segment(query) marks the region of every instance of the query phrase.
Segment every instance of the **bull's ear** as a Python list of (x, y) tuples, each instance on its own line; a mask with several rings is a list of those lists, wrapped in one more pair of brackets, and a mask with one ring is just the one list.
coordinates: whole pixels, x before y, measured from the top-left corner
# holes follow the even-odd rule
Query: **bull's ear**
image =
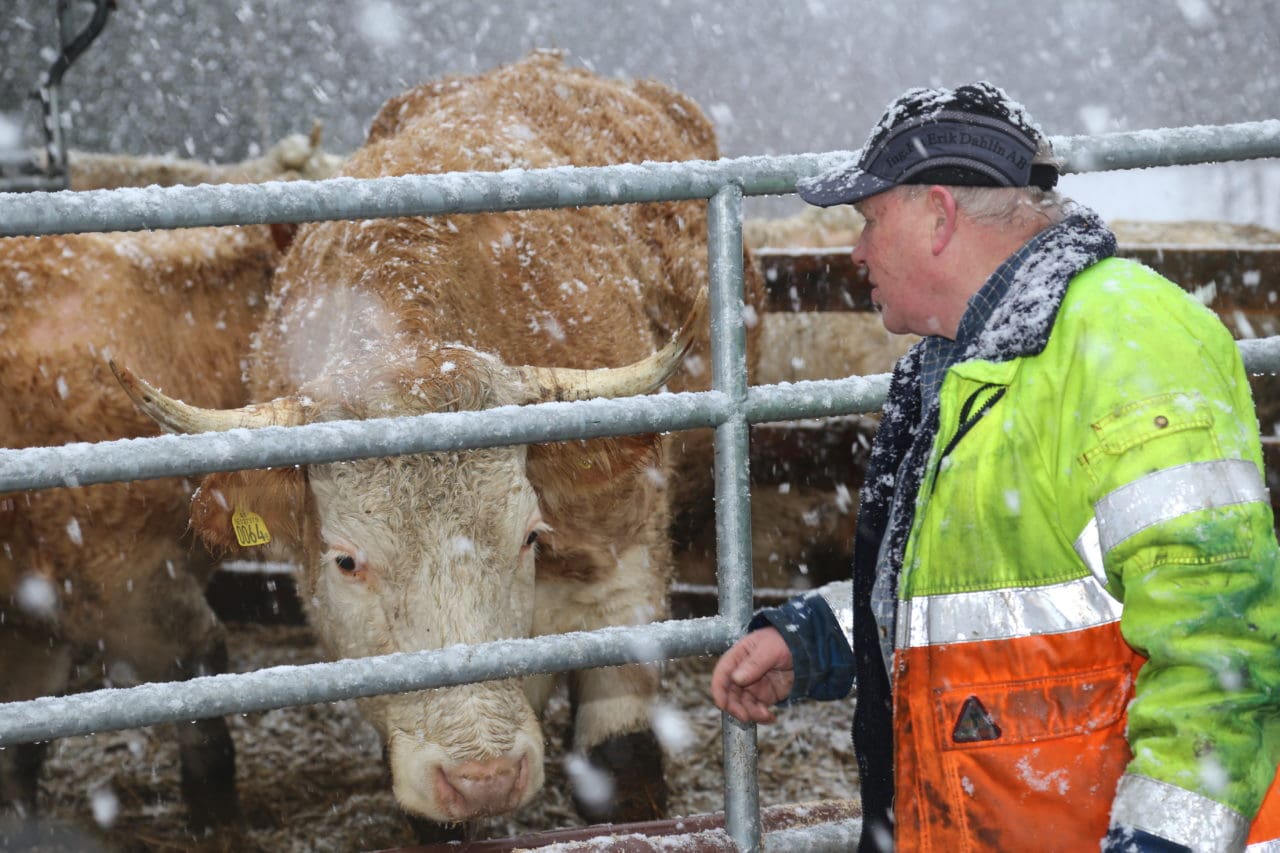
[(592, 520), (600, 517), (602, 507), (612, 507), (609, 525), (616, 531), (638, 532), (651, 522), (660, 490), (665, 488), (663, 455), (658, 436), (650, 434), (623, 436), (528, 446), (527, 471), (530, 483), (537, 492), (544, 521), (554, 529), (568, 535), (568, 529), (591, 529)]
[(306, 496), (305, 468), (287, 468), (216, 473), (206, 477), (191, 501), (191, 527), (213, 553), (224, 553), (228, 550), (269, 544), (294, 549), (300, 547)]
[(594, 491), (606, 488), (612, 483), (658, 467), (660, 463), (657, 435), (641, 434), (543, 444), (530, 445), (527, 457), (529, 476), (535, 487), (554, 481), (572, 483), (575, 489)]

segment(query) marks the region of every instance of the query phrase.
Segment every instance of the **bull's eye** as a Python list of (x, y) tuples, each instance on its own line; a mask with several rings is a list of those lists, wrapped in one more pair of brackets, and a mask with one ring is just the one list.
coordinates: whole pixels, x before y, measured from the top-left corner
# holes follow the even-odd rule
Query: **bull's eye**
[(348, 573), (352, 573), (356, 571), (357, 565), (356, 560), (351, 555), (343, 554), (335, 558), (335, 562), (341, 570)]
[(552, 528), (540, 519), (532, 519), (531, 524), (520, 547), (520, 552), (521, 556), (532, 553), (534, 546), (538, 545), (542, 538), (542, 534), (551, 532)]

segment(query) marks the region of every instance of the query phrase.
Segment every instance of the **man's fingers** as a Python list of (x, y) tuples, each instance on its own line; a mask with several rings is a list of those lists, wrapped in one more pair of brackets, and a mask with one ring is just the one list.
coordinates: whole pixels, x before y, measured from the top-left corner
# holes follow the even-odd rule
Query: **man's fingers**
[(731, 676), (733, 683), (745, 687), (767, 676), (771, 671), (790, 668), (791, 664), (790, 652), (781, 636), (776, 629), (771, 628), (749, 633), (735, 648), (741, 647), (743, 654), (739, 655)]
[(731, 688), (737, 686), (732, 676), (739, 663), (740, 659), (747, 653), (740, 643), (732, 647), (721, 657), (713, 671), (711, 683), (711, 688), (713, 700), (718, 707), (725, 710)]
[(767, 723), (776, 720), (771, 705), (785, 698), (789, 692), (792, 679), (790, 652), (780, 634), (772, 627), (750, 633), (732, 646), (718, 661), (713, 671), (710, 687), (714, 703), (722, 710), (743, 722)]
[(721, 706), (724, 711), (740, 721), (746, 723), (772, 723), (776, 718), (769, 705), (761, 701), (755, 696), (745, 691), (734, 689), (729, 695), (725, 704)]
[(744, 709), (748, 721), (758, 723), (772, 723), (776, 717), (768, 704), (761, 702), (755, 695), (746, 694), (746, 698), (743, 704)]
[(730, 675), (731, 680), (734, 685), (741, 687), (745, 687), (759, 680), (768, 670), (768, 666), (758, 658), (748, 657), (737, 663)]

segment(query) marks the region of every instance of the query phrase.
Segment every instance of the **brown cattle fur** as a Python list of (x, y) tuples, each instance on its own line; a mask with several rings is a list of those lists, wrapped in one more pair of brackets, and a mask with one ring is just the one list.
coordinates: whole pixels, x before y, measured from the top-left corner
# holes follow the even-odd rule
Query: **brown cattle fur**
[[(0, 437), (5, 447), (16, 448), (156, 435), (159, 428), (135, 409), (108, 369), (108, 356), (136, 367), (172, 393), (205, 406), (231, 407), (247, 403), (241, 364), (280, 253), (268, 227), (256, 226), (132, 234), (98, 234), (0, 239)], [(202, 595), (212, 564), (204, 550), (186, 534), (191, 483), (181, 478), (0, 494), (0, 701), (24, 699), (74, 686), (100, 686), (104, 675), (113, 683), (180, 679), (220, 668), (224, 654), (221, 629)], [(40, 577), (58, 598), (52, 610), (24, 608), (18, 587)], [(205, 734), (181, 725), (178, 736), (198, 750)], [(206, 801), (194, 818), (202, 822), (214, 807)]]
[[(193, 525), (211, 546), (235, 542), (230, 518), (238, 508), (260, 514), (277, 541), (301, 557), (300, 595), (329, 654), (411, 651), (434, 643), (479, 642), (507, 631), (560, 632), (636, 623), (665, 617), (671, 546), (668, 531), (671, 494), (697, 495), (706, 518), (711, 518), (710, 432), (666, 437), (651, 434), (287, 470), (220, 474), (206, 479), (193, 505)], [(579, 369), (625, 366), (650, 356), (674, 336), (707, 286), (707, 228), (705, 202), (611, 205), (569, 209), (332, 222), (302, 225), (274, 280), (269, 312), (254, 341), (251, 371), (253, 399), (295, 398), (309, 422), (461, 411), (532, 402), (538, 399), (518, 380), (520, 365)], [(718, 157), (712, 127), (692, 101), (655, 82), (624, 83), (566, 67), (557, 55), (538, 53), (512, 65), (420, 86), (388, 102), (375, 118), (365, 145), (342, 168), (342, 176), (370, 178), (422, 173), (597, 166)], [(511, 703), (511, 683), (436, 691), (430, 700), (399, 696), (365, 702), (386, 739), (393, 777), (402, 806), (444, 820), (430, 782), (455, 764), (497, 759), (516, 737), (528, 738), (523, 709)], [(487, 544), (499, 516), (480, 500), (536, 498), (542, 521), (527, 574), (531, 595), (498, 589), (508, 570), (500, 557), (475, 569), (495, 583), (494, 595), (516, 595), (521, 606), (457, 613), (462, 591), (418, 592), (411, 609), (404, 609), (412, 590), (446, 589), (452, 574), (443, 537), (474, 522)], [(633, 734), (650, 740), (648, 710), (658, 687), (652, 666), (631, 665), (575, 674), (575, 748), (588, 750)], [(337, 578), (324, 525), (358, 527), (376, 546), (360, 581)], [(699, 329), (692, 351), (666, 385), (673, 391), (708, 388), (710, 377), (708, 329)], [(607, 814), (632, 820), (656, 817), (653, 806), (665, 800), (661, 780), (644, 779), (620, 804), (645, 803), (643, 814)], [(747, 299), (759, 316), (762, 286), (748, 262)], [(509, 708), (506, 718), (460, 698), (484, 693), (490, 706)], [(342, 546), (358, 555), (366, 546), (360, 540)]]
[[(509, 402), (460, 397), (452, 383), (466, 382), (464, 369), (446, 377), (437, 365), (469, 357), (444, 347), (455, 342), (495, 355), (504, 363), (587, 368), (626, 364), (649, 355), (677, 331), (699, 288), (707, 285), (706, 208), (701, 201), (505, 213), (317, 223), (303, 226), (278, 274), (270, 317), (255, 342), (254, 397), (259, 400), (288, 395), (321, 380), (341, 402), (332, 418), (478, 408)], [(541, 52), (483, 75), (428, 82), (388, 101), (372, 122), (367, 143), (348, 160), (341, 175), (364, 178), (420, 173), (606, 165), (657, 160), (718, 158), (713, 129), (694, 102), (660, 84), (646, 80), (623, 84), (564, 66), (557, 55)], [(617, 508), (623, 471), (635, 478), (658, 464), (657, 436), (633, 436), (532, 447), (528, 470), (560, 539), (580, 521)], [(674, 501), (684, 514), (711, 520), (710, 430), (674, 434), (666, 442), (675, 455)], [(667, 385), (673, 391), (709, 388), (710, 352), (704, 327), (684, 364)], [(401, 366), (384, 363), (385, 344), (399, 337), (416, 341), (417, 361)], [(228, 543), (230, 516), (198, 505), (197, 517), (223, 520), (219, 528), (196, 524), (210, 542)], [(345, 305), (306, 326), (290, 313), (292, 305), (325, 302)], [(762, 311), (762, 283), (753, 265), (747, 263), (747, 303)], [(401, 402), (357, 412), (374, 384)], [(357, 316), (368, 305), (345, 302), (353, 291), (384, 308), (385, 316), (368, 322)], [(757, 329), (748, 327), (749, 368), (755, 368)], [(234, 488), (235, 474), (217, 479), (222, 492)], [(404, 406), (408, 386), (422, 399)]]

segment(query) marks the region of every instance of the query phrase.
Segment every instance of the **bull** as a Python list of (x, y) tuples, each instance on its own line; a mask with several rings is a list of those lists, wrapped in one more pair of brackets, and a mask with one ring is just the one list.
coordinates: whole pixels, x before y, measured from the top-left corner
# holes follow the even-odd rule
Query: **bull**
[[(192, 406), (165, 395), (122, 366), (118, 376), (137, 404), (169, 431), (190, 432), (480, 409), (511, 404), (645, 393), (664, 383), (674, 390), (707, 388), (705, 323), (694, 323), (707, 272), (705, 204), (680, 203), (322, 223), (303, 225), (276, 275), (269, 310), (255, 341), (251, 369), (255, 405), (225, 412)], [(237, 520), (290, 551), (300, 567), (299, 591), (311, 624), (329, 655), (343, 659), (664, 619), (672, 548), (668, 529), (673, 468), (707, 471), (706, 442), (651, 434), (209, 475), (192, 501), (192, 527), (214, 548), (237, 549)], [(691, 100), (655, 82), (616, 82), (565, 65), (557, 54), (539, 53), (483, 74), (428, 83), (389, 100), (340, 174), (358, 178), (459, 171), (603, 165), (650, 160), (715, 159), (717, 152), (712, 126)], [(538, 677), (361, 700), (361, 709), (382, 734), (397, 801), (409, 814), (453, 824), (511, 811), (528, 802), (543, 784), (544, 745), (538, 719), (554, 681)], [(577, 808), (588, 819), (641, 820), (666, 812), (661, 751), (649, 719), (660, 676), (655, 667), (638, 664), (576, 672), (570, 678), (574, 749), (615, 777), (615, 795), (603, 802), (576, 791)], [(760, 279), (749, 270), (749, 300), (759, 304)]]
[[(0, 441), (9, 448), (154, 435), (157, 427), (117, 393), (104, 393), (105, 357), (124, 359), (208, 406), (234, 406), (248, 402), (240, 364), (265, 307), (272, 273), (282, 256), (277, 235), (265, 226), (130, 234), (89, 234), (0, 240)], [(185, 540), (192, 486), (181, 478), (126, 484), (107, 484), (0, 495), (0, 701), (18, 701), (95, 685), (177, 680), (222, 671), (227, 664), (224, 632), (202, 595), (215, 563), (204, 549)], [(240, 814), (234, 788), (234, 749), (224, 720), (220, 718), (178, 724), (182, 786), (194, 828), (235, 822)], [(38, 774), (48, 744), (27, 744), (0, 749), (0, 808), (30, 818), (35, 814)], [(163, 339), (153, 333), (160, 326), (183, 328), (185, 335)], [(209, 366), (192, 373), (191, 364)]]

